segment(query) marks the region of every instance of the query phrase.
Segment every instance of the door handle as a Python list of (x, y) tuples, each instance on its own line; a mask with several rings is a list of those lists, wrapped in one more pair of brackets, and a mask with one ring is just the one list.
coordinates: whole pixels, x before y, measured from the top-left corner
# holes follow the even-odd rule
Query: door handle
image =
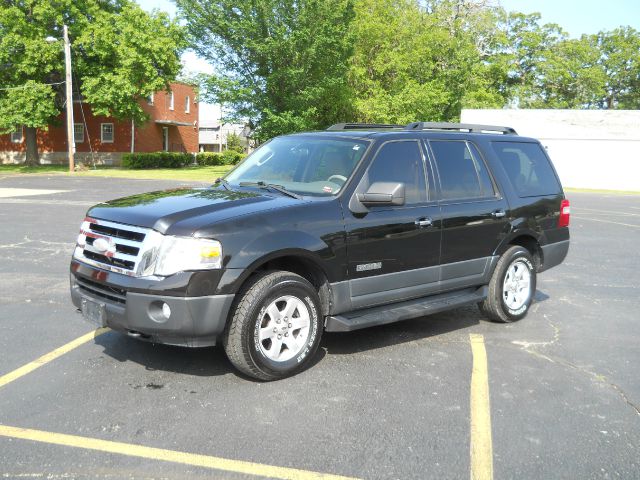
[(427, 218), (422, 218), (415, 220), (415, 225), (419, 227), (428, 227), (432, 226), (432, 221), (430, 218), (426, 217)]
[(506, 216), (506, 212), (504, 210), (500, 209), (493, 212), (490, 214), (495, 218), (501, 218)]

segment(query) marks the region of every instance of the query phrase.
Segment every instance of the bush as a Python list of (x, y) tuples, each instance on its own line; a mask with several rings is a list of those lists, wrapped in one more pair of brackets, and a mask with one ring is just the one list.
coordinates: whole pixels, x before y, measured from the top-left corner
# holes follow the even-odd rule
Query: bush
[(222, 154), (213, 152), (201, 152), (196, 155), (196, 163), (201, 166), (217, 166), (224, 165), (222, 158)]
[(122, 168), (135, 169), (164, 168), (180, 168), (189, 165), (193, 163), (193, 155), (189, 153), (169, 152), (155, 152), (153, 153), (130, 153), (123, 155), (122, 164)]
[(243, 153), (232, 150), (226, 150), (221, 154), (222, 158), (223, 165), (234, 165), (240, 162), (240, 161), (247, 156)]

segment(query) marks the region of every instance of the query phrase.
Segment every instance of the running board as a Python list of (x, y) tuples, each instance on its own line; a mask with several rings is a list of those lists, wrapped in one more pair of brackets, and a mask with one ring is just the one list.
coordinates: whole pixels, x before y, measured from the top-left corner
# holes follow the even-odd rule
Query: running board
[(420, 317), (463, 306), (480, 302), (487, 297), (487, 286), (450, 292), (401, 302), (393, 304), (368, 308), (339, 315), (328, 316), (325, 325), (325, 330), (331, 332), (346, 332), (378, 325), (382, 325), (404, 320)]

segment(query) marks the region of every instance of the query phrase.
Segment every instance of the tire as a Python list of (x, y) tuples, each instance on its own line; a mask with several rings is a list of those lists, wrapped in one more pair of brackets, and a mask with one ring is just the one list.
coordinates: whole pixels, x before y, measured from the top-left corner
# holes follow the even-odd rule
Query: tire
[[(536, 290), (536, 272), (533, 259), (529, 251), (520, 246), (512, 246), (502, 255), (497, 264), (488, 287), (488, 295), (486, 299), (478, 304), (481, 311), (490, 321), (505, 323), (517, 321), (525, 317), (528, 312)], [(525, 284), (528, 276), (528, 286)]]
[(233, 316), (223, 335), (223, 346), (230, 361), (241, 372), (249, 376), (260, 380), (269, 381), (291, 376), (307, 367), (318, 349), (323, 328), (319, 297), (314, 287), (303, 277), (289, 272), (273, 271), (258, 275), (250, 279), (239, 295), (239, 299), (233, 310)]

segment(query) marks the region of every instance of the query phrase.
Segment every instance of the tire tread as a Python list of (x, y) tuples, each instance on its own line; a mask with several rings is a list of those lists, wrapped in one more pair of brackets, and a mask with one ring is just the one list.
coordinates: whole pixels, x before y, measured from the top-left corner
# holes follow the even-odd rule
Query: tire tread
[(288, 278), (304, 283), (313, 288), (307, 280), (296, 274), (286, 271), (266, 271), (255, 275), (238, 294), (239, 299), (233, 311), (233, 315), (227, 326), (223, 335), (223, 346), (230, 361), (239, 371), (251, 377), (266, 381), (273, 380), (280, 377), (264, 371), (258, 367), (251, 357), (248, 346), (243, 341), (243, 333), (248, 322), (253, 321), (250, 317), (250, 311), (261, 293), (278, 283)]

